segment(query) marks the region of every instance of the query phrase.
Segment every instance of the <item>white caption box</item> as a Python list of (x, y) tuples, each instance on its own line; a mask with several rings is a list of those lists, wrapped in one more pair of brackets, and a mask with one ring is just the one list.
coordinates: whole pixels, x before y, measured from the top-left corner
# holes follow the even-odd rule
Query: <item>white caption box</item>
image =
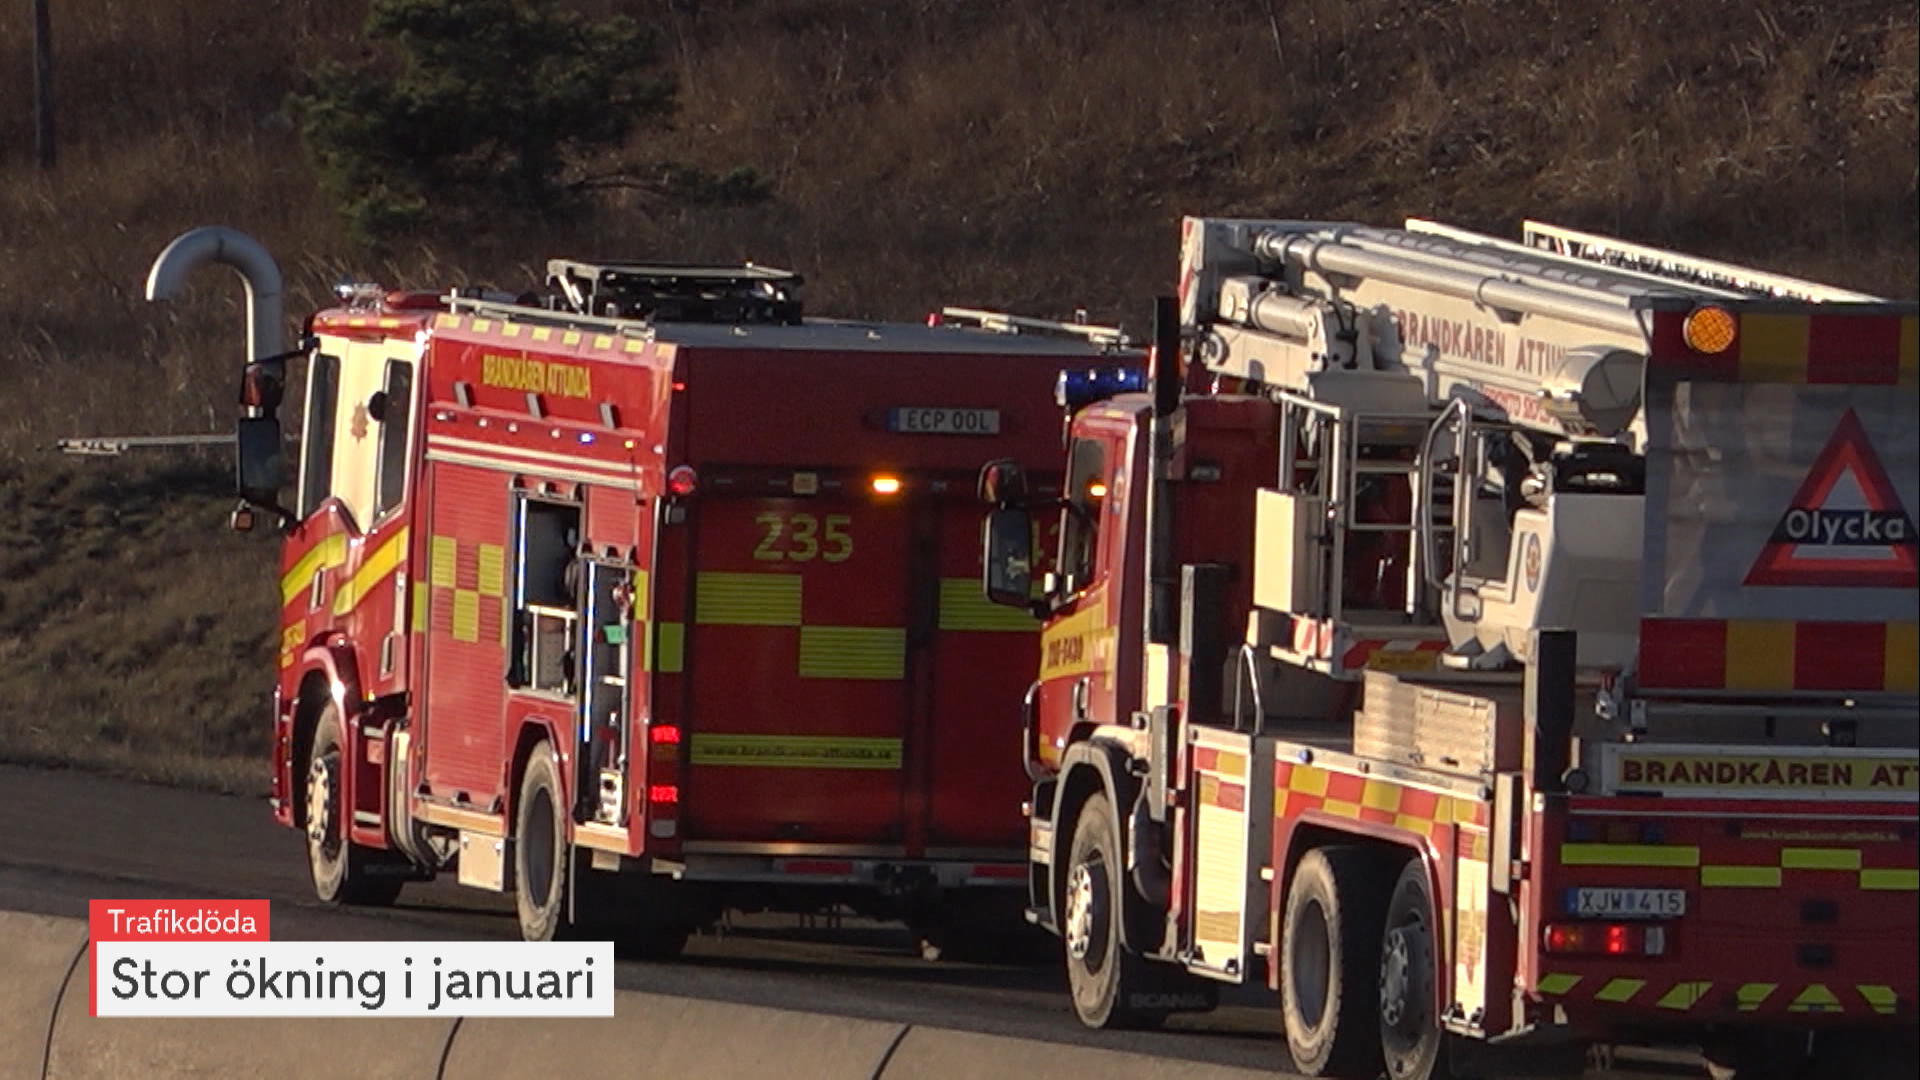
[(614, 960), (611, 942), (454, 942), (438, 943), (261, 941), (247, 942), (170, 942), (102, 941), (95, 945), (94, 992), (96, 1015), (103, 1017), (511, 1017), (612, 1017), (614, 1013)]

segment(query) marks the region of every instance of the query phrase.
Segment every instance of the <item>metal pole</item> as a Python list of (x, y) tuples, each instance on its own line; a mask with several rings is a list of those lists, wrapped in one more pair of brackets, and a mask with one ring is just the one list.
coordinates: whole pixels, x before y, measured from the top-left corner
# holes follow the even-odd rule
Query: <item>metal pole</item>
[(34, 0), (33, 18), (34, 25), (35, 142), (38, 167), (43, 170), (52, 170), (56, 161), (54, 111), (52, 81), (52, 46), (50, 22), (50, 0)]

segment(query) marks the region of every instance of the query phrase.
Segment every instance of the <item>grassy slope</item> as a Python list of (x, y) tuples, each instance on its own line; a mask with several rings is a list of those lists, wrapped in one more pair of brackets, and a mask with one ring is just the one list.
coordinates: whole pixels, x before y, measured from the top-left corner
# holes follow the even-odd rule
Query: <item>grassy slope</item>
[(284, 263), (298, 313), (346, 272), (430, 287), (471, 280), (519, 284), (551, 254), (755, 259), (805, 270), (815, 311), (910, 318), (944, 302), (1139, 320), (1147, 298), (1171, 285), (1177, 215), (1191, 212), (1356, 218), (1385, 224), (1415, 214), (1508, 234), (1525, 216), (1583, 226), (1909, 298), (1916, 291), (1916, 13), (1900, 0), (1705, 0), (1683, 5), (1611, 5), (1533, 0), (1222, 0), (1198, 9), (1143, 0), (901, 0), (685, 0), (577, 5), (659, 18), (684, 105), (673, 131), (638, 136), (629, 151), (718, 167), (750, 162), (772, 177), (779, 198), (762, 208), (714, 212), (615, 201), (591, 229), (535, 231), (508, 220), (482, 235), (438, 236), (378, 259), (345, 244), (317, 193), (278, 105), (311, 57), (357, 54), (358, 4), (312, 0), (201, 0), (193, 4), (68, 0), (55, 6), (63, 161), (51, 176), (32, 170), (27, 4), (0, 7), (0, 388), (0, 564), (0, 756), (69, 759), (205, 783), (258, 777), (259, 715), (270, 670), (272, 543), (223, 534), (218, 468), (52, 461), (34, 449), (59, 434), (210, 430), (228, 423), (241, 320), (238, 289), (213, 276), (183, 305), (149, 308), (138, 294), (150, 257), (180, 229), (219, 221), (259, 235)]

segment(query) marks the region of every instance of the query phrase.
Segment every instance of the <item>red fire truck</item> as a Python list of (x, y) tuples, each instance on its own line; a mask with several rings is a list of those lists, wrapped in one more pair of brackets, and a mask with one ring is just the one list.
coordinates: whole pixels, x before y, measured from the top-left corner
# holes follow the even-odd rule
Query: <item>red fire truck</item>
[[(968, 313), (923, 325), (803, 319), (795, 275), (767, 268), (553, 262), (539, 294), (424, 293), (345, 285), (340, 306), (311, 315), (296, 351), (276, 348), (278, 275), (265, 251), (238, 233), (204, 229), (180, 238), (156, 263), (149, 292), (170, 295), (188, 272), (210, 261), (236, 266), (248, 282), (255, 321), (239, 440), (244, 521), (262, 507), (283, 516), (282, 615), (273, 745), (273, 805), (279, 822), (305, 831), (316, 895), (335, 903), (389, 903), (404, 884), (451, 870), (462, 884), (515, 894), (525, 937), (605, 932), (643, 952), (670, 953), (723, 909), (814, 911), (838, 906), (919, 926), (930, 941), (960, 946), (1021, 922), (1023, 777), (1008, 759), (1037, 622), (980, 598), (974, 479), (981, 462), (1005, 454), (1044, 470), (1061, 434), (1048, 397), (1061, 368), (1133, 358), (1117, 330)], [(305, 358), (305, 400), (295, 502), (279, 510), (277, 407), (286, 359)]]
[[(1541, 224), (1519, 244), (1422, 221), (1392, 230), (1318, 222), (1187, 219), (1178, 300), (1162, 301), (1147, 394), (1075, 384), (1063, 497), (1034, 495), (1016, 461), (985, 468), (987, 594), (1045, 618), (1037, 686), (1028, 699), (1031, 918), (1062, 936), (1075, 1010), (1090, 1027), (1138, 1025), (1211, 1004), (1217, 986), (1261, 979), (1277, 993), (1294, 1066), (1310, 1075), (1425, 1080), (1495, 1045), (1696, 1039), (1720, 1070), (1783, 1068), (1815, 1052), (1817, 1076), (1865, 1076), (1835, 1057), (1914, 1027), (1920, 983), (1916, 793), (1916, 306)], [(1056, 565), (1032, 599), (1031, 518), (1061, 507)]]

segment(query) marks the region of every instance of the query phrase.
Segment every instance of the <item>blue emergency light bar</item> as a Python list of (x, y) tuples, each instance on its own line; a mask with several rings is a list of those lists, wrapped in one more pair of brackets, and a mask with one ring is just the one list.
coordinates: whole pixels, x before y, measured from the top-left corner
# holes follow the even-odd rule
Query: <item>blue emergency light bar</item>
[(1056, 401), (1063, 409), (1076, 410), (1086, 405), (1107, 399), (1122, 393), (1144, 391), (1148, 385), (1148, 376), (1145, 370), (1113, 367), (1109, 368), (1061, 371), (1056, 387)]

